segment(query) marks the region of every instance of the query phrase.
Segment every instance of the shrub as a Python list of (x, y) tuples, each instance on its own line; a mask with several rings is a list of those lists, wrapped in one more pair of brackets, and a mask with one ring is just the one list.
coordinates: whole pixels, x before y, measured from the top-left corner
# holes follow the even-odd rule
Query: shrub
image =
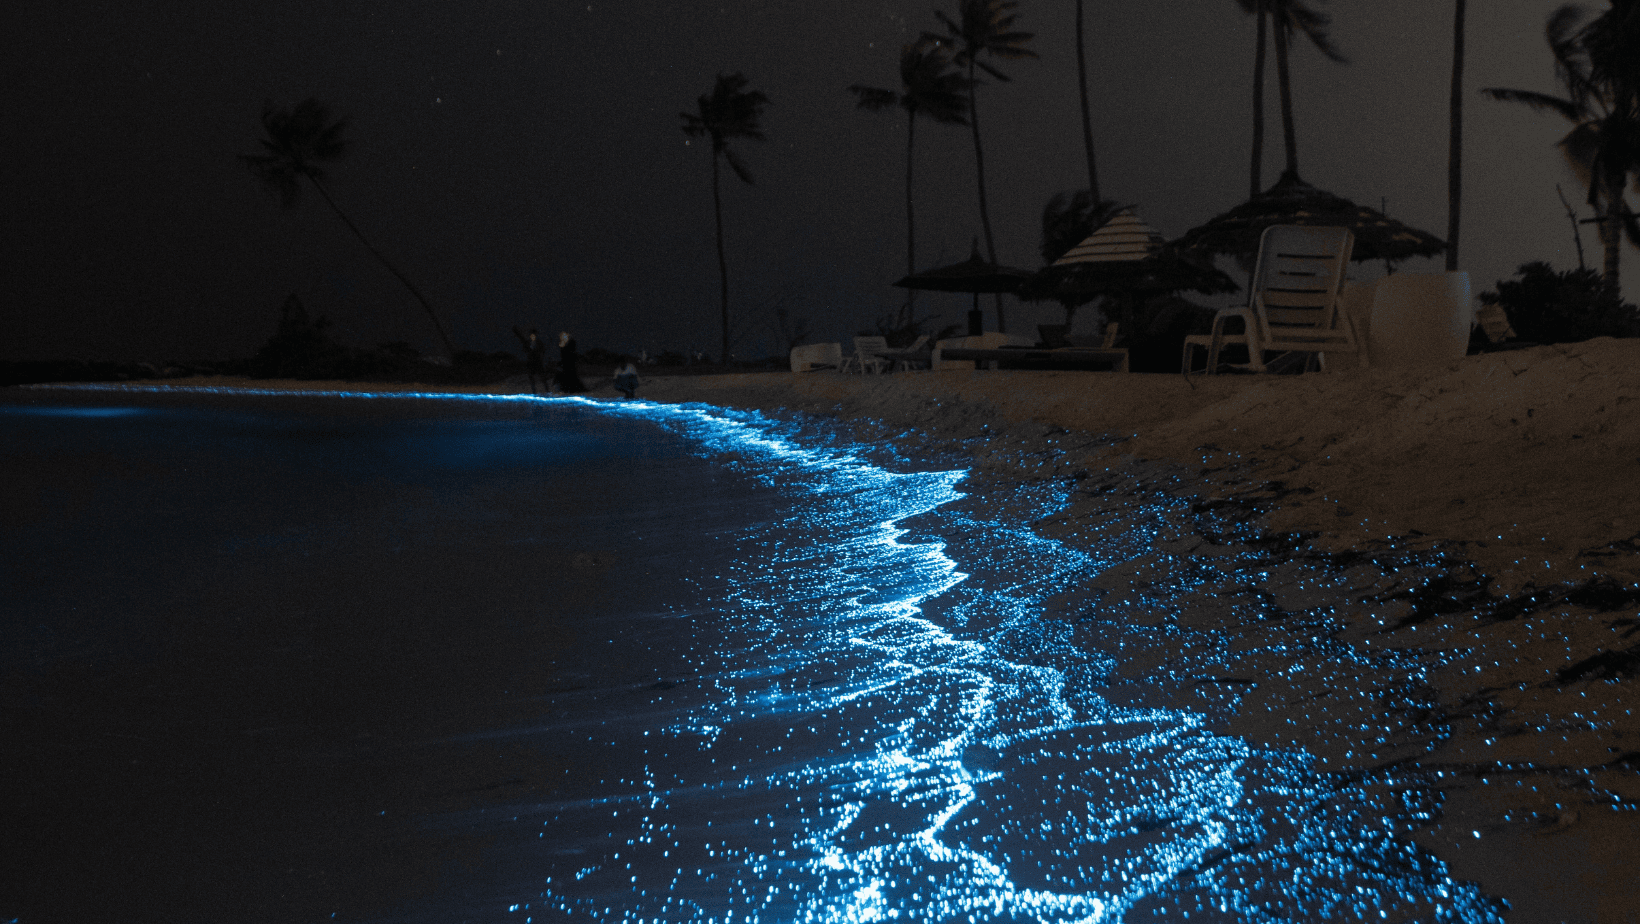
[(1517, 272), (1518, 279), (1499, 280), (1495, 291), (1481, 292), (1478, 297), (1483, 304), (1501, 306), (1519, 340), (1545, 344), (1576, 342), (1600, 336), (1625, 337), (1640, 336), (1640, 309), (1623, 301), (1617, 288), (1606, 284), (1599, 273), (1589, 268), (1557, 272), (1546, 262), (1538, 261), (1522, 265)]

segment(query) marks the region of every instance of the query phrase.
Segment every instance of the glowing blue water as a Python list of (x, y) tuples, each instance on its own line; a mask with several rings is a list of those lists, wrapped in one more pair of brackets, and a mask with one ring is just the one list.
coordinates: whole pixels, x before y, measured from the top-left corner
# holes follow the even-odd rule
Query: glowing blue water
[[(1023, 526), (1064, 506), (1064, 486), (1017, 486), (1009, 496), (965, 496), (966, 471), (883, 463), (863, 447), (816, 439), (812, 428), (719, 409), (561, 400), (547, 416), (500, 422), (427, 463), (443, 471), (484, 470), (537, 450), (626, 465), (635, 424), (667, 436), (648, 440), (664, 463), (676, 449), (738, 478), (748, 515), (687, 551), (694, 566), (668, 615), (681, 626), (710, 627), (710, 646), (672, 639), (688, 666), (633, 695), (593, 681), (542, 697), (537, 721), (480, 735), (543, 742), (574, 757), (553, 800), (509, 802), (500, 813), (536, 829), (534, 840), (505, 839), (480, 895), (461, 909), (467, 919), (656, 921), (1106, 921), (1185, 917), (1194, 920), (1500, 920), (1497, 903), (1447, 876), (1441, 862), (1405, 841), (1400, 794), (1323, 770), (1304, 752), (1262, 750), (1206, 730), (1203, 716), (1175, 709), (1109, 704), (1077, 679), (1114, 670), (1116, 655), (1076, 644), (1069, 622), (1044, 618), (1045, 604), (1152, 541), (1139, 533), (1104, 551), (1078, 551)], [(285, 432), (324, 460), (326, 446), (300, 421)], [(632, 502), (665, 511), (680, 498), (638, 492)], [(454, 829), (475, 825), (471, 811), (428, 821)], [(552, 431), (557, 412), (581, 421), (569, 436)]]

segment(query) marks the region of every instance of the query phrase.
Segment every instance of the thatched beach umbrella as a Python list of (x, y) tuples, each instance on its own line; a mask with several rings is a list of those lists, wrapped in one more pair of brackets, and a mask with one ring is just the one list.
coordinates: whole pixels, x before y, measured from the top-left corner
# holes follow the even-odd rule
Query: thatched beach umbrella
[(1355, 236), (1352, 260), (1400, 260), (1415, 256), (1432, 256), (1442, 252), (1446, 245), (1441, 239), (1388, 217), (1382, 213), (1326, 191), (1315, 188), (1291, 172), (1284, 172), (1275, 185), (1244, 203), (1185, 233), (1175, 244), (1182, 249), (1196, 253), (1234, 255), (1248, 264), (1257, 252), (1261, 234), (1268, 226), (1284, 224), (1348, 227)]
[(1160, 294), (1183, 291), (1212, 294), (1238, 291), (1236, 282), (1205, 259), (1168, 244), (1159, 233), (1139, 219), (1132, 209), (1122, 211), (1055, 262), (1034, 274), (1020, 290), (1020, 297), (1029, 301), (1057, 300), (1067, 304), (1077, 304), (1098, 296), (1122, 297), (1125, 315), (1139, 299)]
[(1029, 270), (1001, 266), (982, 259), (979, 253), (976, 240), (972, 254), (968, 259), (959, 263), (924, 271), (904, 277), (892, 284), (898, 287), (929, 291), (973, 293), (973, 306), (969, 314), (970, 332), (975, 333), (981, 316), (978, 306), (978, 296), (982, 293), (1015, 293), (1032, 274)]

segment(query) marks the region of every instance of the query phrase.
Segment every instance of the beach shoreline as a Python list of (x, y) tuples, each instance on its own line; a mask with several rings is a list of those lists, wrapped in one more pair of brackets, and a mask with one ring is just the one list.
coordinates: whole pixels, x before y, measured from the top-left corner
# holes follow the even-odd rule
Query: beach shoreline
[[(1065, 372), (964, 371), (867, 376), (830, 373), (649, 377), (639, 387), (639, 399), (836, 418), (866, 441), (960, 452), (996, 478), (1064, 480), (1074, 498), (1065, 513), (1030, 527), (1075, 545), (1149, 516), (1132, 498), (1167, 497), (1176, 513), (1144, 524), (1154, 532), (1154, 551), (1108, 568), (1047, 612), (1083, 632), (1130, 632), (1136, 675), (1210, 669), (1212, 685), (1174, 682), (1165, 692), (1180, 706), (1216, 710), (1215, 729), (1267, 747), (1303, 747), (1339, 773), (1421, 784), (1439, 793), (1440, 807), (1413, 835), (1464, 878), (1512, 901), (1511, 921), (1630, 921), (1640, 885), (1640, 720), (1634, 714), (1640, 666), (1640, 493), (1626, 484), (1640, 463), (1640, 422), (1625, 414), (1640, 395), (1640, 342), (1601, 340), (1471, 357), (1449, 367), (1284, 377), (1195, 377)], [(1165, 572), (1185, 568), (1226, 572), (1165, 613), (1143, 604)], [(345, 383), (185, 379), (156, 386), (363, 391)], [(1176, 651), (1152, 627), (1190, 630), (1218, 640), (1214, 656)], [(1340, 691), (1337, 657), (1360, 658), (1362, 690)], [(492, 388), (369, 387), (370, 391), (520, 392), (512, 381)], [(1080, 599), (1091, 593), (1104, 615), (1090, 623)], [(1378, 731), (1370, 747), (1349, 738)]]

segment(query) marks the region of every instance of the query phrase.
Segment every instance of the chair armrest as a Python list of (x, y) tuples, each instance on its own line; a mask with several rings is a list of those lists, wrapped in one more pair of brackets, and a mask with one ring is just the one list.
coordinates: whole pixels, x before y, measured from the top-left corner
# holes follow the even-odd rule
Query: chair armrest
[(1239, 307), (1235, 308), (1222, 309), (1215, 315), (1212, 325), (1212, 336), (1219, 337), (1225, 335), (1224, 322), (1229, 319), (1240, 318), (1243, 325), (1242, 331), (1243, 335), (1252, 330), (1256, 322), (1256, 317), (1253, 311), (1247, 307)]

